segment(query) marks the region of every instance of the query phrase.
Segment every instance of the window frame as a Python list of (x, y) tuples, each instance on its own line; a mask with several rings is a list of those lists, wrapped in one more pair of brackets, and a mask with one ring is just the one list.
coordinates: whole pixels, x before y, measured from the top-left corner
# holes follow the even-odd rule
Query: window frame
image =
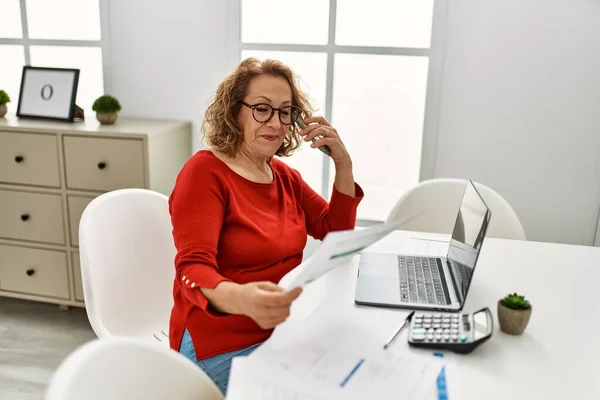
[[(425, 56), (429, 59), (421, 153), (421, 160), (419, 176), (419, 182), (435, 177), (435, 159), (436, 159), (443, 79), (443, 68), (446, 40), (449, 0), (434, 0), (432, 22), (431, 44), (429, 48), (354, 46), (335, 44), (337, 13), (337, 0), (329, 0), (329, 19), (328, 42), (324, 45), (300, 44), (246, 43), (242, 42), (242, 0), (231, 2), (230, 15), (235, 15), (238, 23), (231, 25), (233, 36), (231, 43), (237, 57), (235, 64), (241, 62), (241, 55), (244, 50), (306, 52), (321, 52), (327, 55), (325, 118), (331, 121), (333, 101), (333, 89), (335, 54), (393, 55), (406, 56)], [(329, 199), (331, 195), (330, 171), (330, 158), (323, 154), (323, 181), (320, 193), (324, 198)], [(384, 222), (377, 220), (357, 219), (357, 226), (371, 226)]]
[(103, 78), (104, 90), (107, 93), (107, 88), (111, 88), (110, 57), (109, 22), (108, 24), (109, 9), (108, 0), (98, 0), (100, 13), (100, 40), (80, 40), (58, 39), (33, 39), (29, 37), (26, 0), (19, 0), (22, 31), (22, 38), (0, 38), (0, 45), (11, 45), (24, 46), (25, 66), (31, 66), (31, 61), (30, 50), (31, 46), (53, 46), (76, 47), (95, 47), (101, 49), (102, 57)]

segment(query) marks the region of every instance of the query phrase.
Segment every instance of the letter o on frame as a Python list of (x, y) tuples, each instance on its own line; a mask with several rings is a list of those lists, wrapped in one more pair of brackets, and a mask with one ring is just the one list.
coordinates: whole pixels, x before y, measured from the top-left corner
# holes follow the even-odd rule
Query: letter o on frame
[(47, 101), (51, 99), (54, 91), (52, 86), (50, 84), (46, 84), (42, 87), (41, 92), (41, 96), (43, 100)]

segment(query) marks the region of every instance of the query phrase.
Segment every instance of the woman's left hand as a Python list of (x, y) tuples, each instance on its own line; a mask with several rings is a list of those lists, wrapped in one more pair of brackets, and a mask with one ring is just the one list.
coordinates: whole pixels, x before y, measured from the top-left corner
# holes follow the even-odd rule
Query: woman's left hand
[(311, 143), (311, 147), (316, 149), (321, 146), (326, 145), (330, 148), (330, 155), (336, 167), (344, 166), (351, 167), (352, 163), (350, 156), (341, 140), (337, 131), (324, 117), (316, 116), (304, 119), (307, 125), (304, 129), (300, 131), (300, 135), (304, 136), (304, 140), (308, 142), (309, 141), (316, 137), (317, 140), (313, 143)]

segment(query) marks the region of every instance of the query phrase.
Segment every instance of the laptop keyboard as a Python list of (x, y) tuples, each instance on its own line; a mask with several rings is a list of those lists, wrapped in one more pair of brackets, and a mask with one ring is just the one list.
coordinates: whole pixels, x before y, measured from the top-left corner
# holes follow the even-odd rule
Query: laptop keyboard
[(400, 275), (400, 287), (401, 301), (420, 304), (449, 305), (449, 298), (445, 284), (446, 284), (442, 268), (435, 258), (426, 257), (398, 256), (398, 263)]

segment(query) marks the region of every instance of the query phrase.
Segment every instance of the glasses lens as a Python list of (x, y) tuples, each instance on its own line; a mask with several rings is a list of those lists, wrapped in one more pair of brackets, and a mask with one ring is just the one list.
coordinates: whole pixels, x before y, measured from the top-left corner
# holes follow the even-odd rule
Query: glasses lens
[(267, 104), (259, 104), (254, 107), (253, 112), (255, 119), (260, 122), (265, 122), (271, 118), (273, 111), (272, 107)]
[(301, 110), (295, 107), (292, 106), (282, 107), (280, 114), (280, 121), (284, 124), (289, 125), (295, 122), (299, 116), (301, 112)]

